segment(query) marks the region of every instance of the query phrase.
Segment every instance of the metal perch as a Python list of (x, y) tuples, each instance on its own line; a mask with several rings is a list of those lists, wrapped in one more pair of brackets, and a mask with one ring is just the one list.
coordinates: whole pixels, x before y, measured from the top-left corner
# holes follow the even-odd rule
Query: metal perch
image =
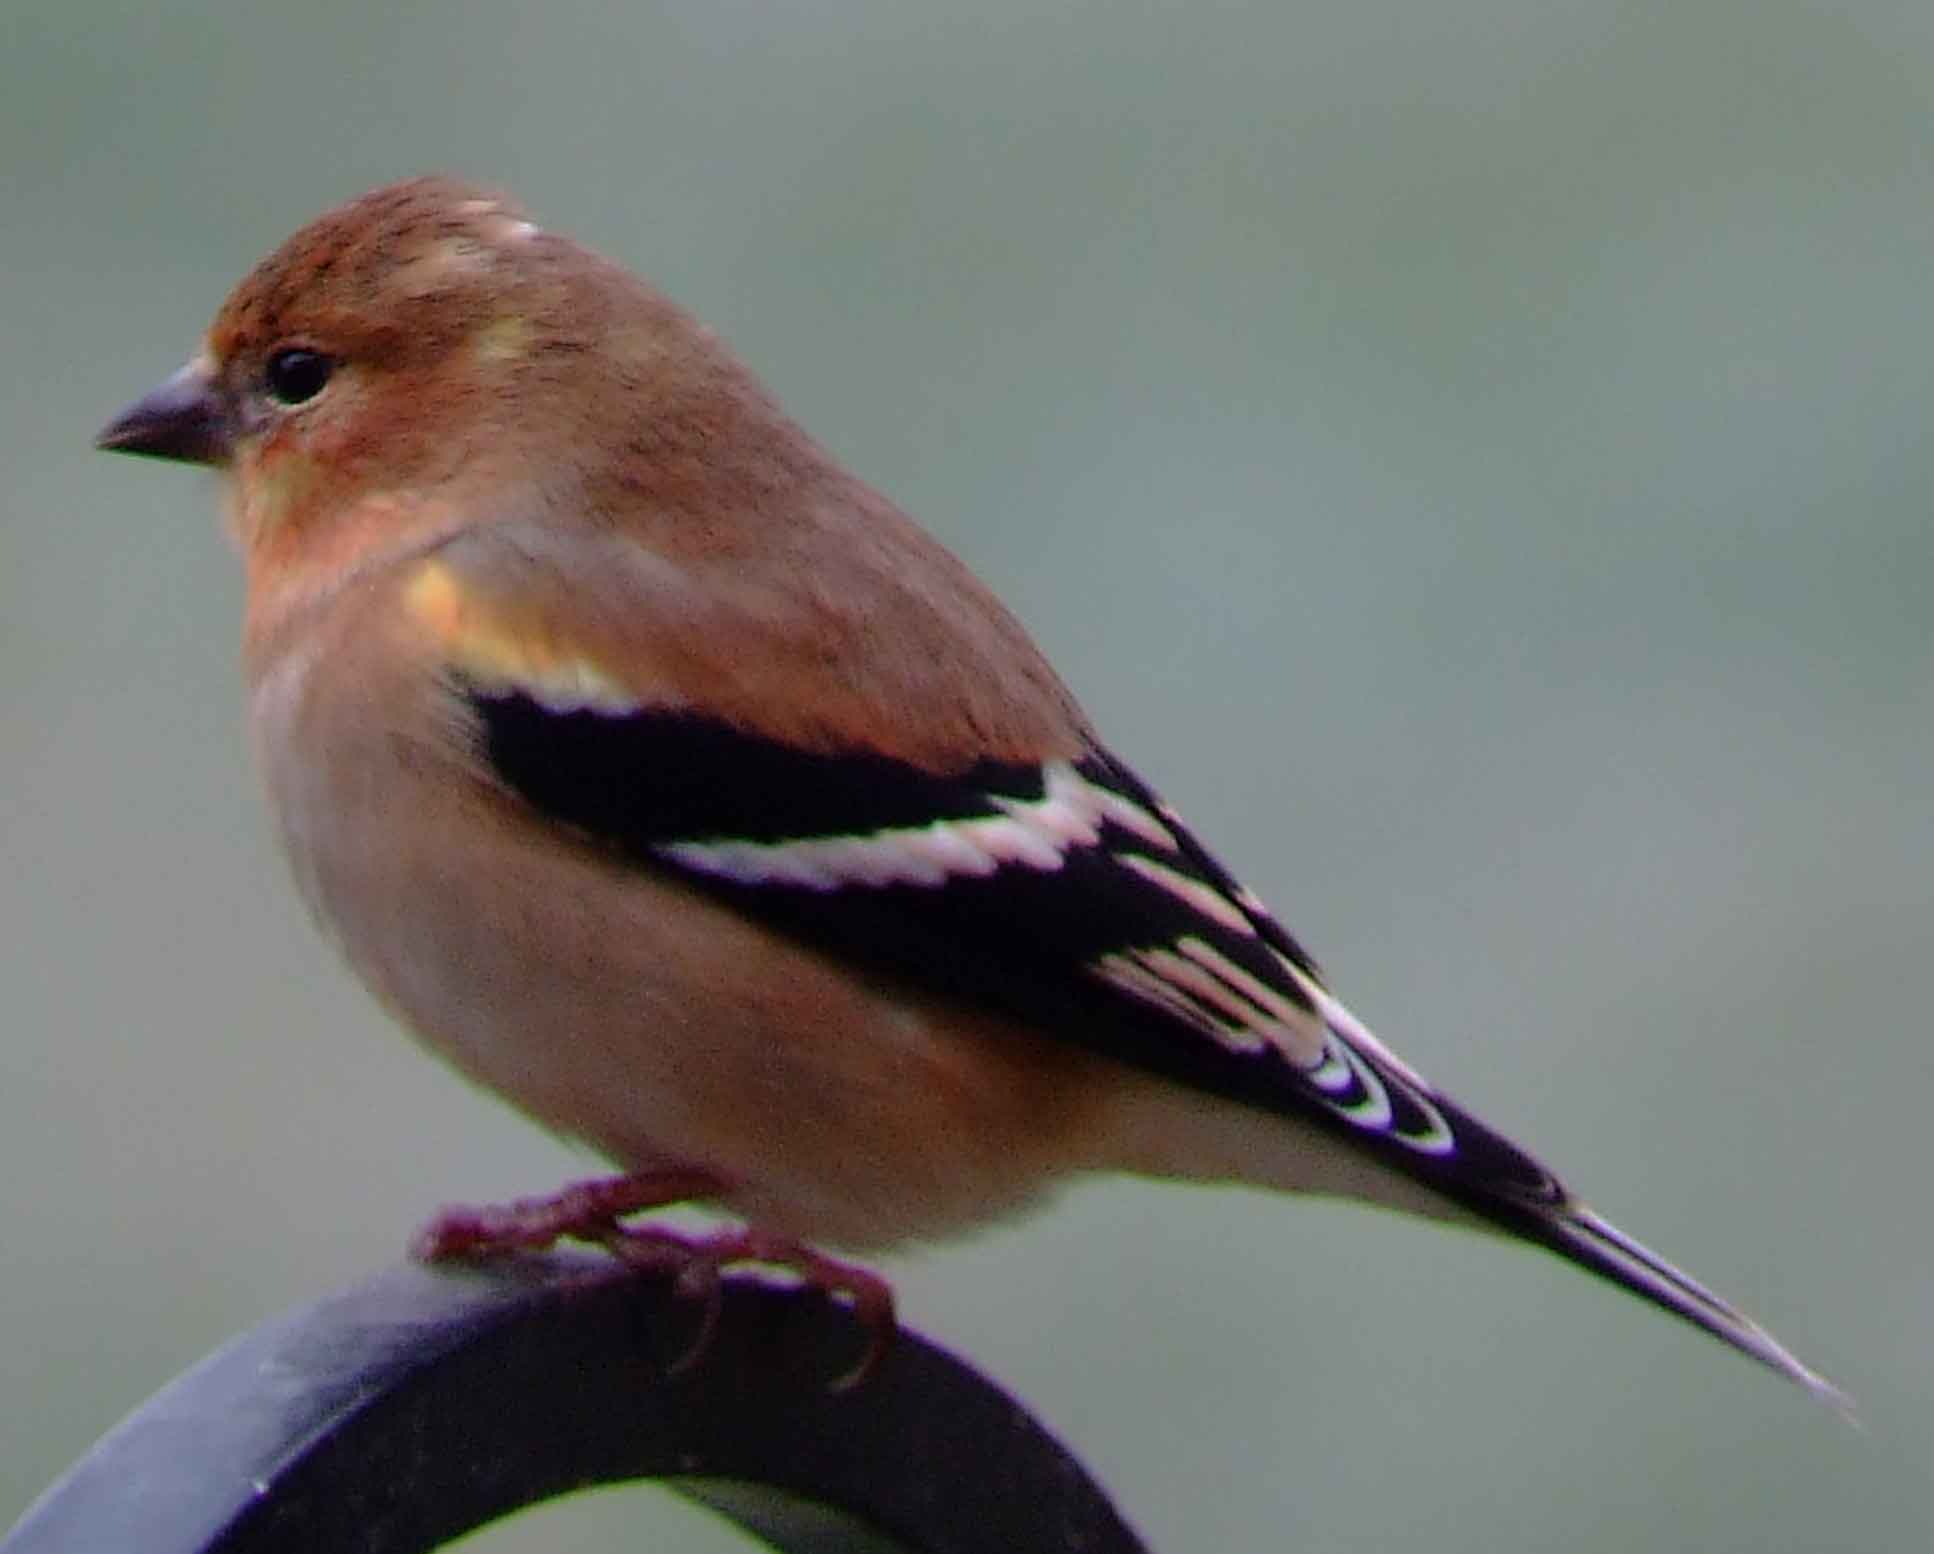
[(1019, 1403), (958, 1359), (905, 1330), (868, 1381), (840, 1392), (830, 1386), (865, 1349), (866, 1333), (846, 1311), (821, 1296), (740, 1277), (726, 1282), (717, 1328), (694, 1364), (681, 1367), (704, 1313), (660, 1277), (621, 1273), (591, 1257), (543, 1256), (456, 1272), (404, 1266), (255, 1328), (169, 1384), (103, 1439), (0, 1540), (0, 1554), (344, 1554), (419, 1554), (511, 1512), (586, 1487), (649, 1478), (710, 1507), (786, 1554), (979, 1554), (1148, 1554), (1077, 1461)]

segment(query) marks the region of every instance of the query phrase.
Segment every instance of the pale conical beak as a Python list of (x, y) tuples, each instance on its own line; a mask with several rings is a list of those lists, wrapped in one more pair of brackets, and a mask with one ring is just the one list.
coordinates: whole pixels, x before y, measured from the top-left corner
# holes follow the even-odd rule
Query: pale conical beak
[(205, 363), (198, 360), (185, 366), (160, 385), (132, 403), (104, 427), (94, 440), (97, 448), (212, 466), (224, 465), (231, 455), (233, 438), (228, 412)]

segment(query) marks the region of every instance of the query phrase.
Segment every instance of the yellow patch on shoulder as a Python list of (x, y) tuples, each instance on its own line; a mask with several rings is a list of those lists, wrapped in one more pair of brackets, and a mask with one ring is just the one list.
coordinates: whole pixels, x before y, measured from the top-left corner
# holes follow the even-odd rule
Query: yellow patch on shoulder
[(419, 564), (404, 591), (405, 608), (430, 632), (454, 669), (486, 689), (521, 692), (553, 711), (593, 710), (616, 715), (636, 711), (642, 703), (604, 667), (536, 620), (523, 620), (468, 591), (447, 563), (431, 560)]

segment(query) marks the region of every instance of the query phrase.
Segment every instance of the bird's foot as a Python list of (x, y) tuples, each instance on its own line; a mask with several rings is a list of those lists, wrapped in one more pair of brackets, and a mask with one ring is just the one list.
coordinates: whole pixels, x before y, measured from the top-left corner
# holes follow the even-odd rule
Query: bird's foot
[(895, 1299), (891, 1286), (876, 1273), (825, 1255), (799, 1241), (749, 1227), (690, 1237), (658, 1226), (615, 1226), (601, 1239), (614, 1255), (633, 1266), (671, 1272), (676, 1290), (706, 1302), (702, 1327), (688, 1349), (671, 1367), (672, 1375), (687, 1371), (702, 1358), (716, 1330), (722, 1307), (722, 1275), (731, 1267), (748, 1264), (786, 1269), (808, 1287), (848, 1303), (868, 1335), (867, 1347), (854, 1367), (833, 1381), (832, 1391), (845, 1391), (862, 1383), (878, 1370), (898, 1330)]
[(700, 1361), (716, 1330), (722, 1307), (722, 1277), (727, 1269), (747, 1263), (788, 1270), (806, 1286), (848, 1303), (868, 1334), (868, 1346), (855, 1366), (831, 1385), (843, 1392), (872, 1376), (884, 1358), (898, 1329), (892, 1286), (875, 1273), (825, 1255), (799, 1241), (751, 1227), (690, 1236), (660, 1226), (624, 1224), (630, 1215), (717, 1195), (725, 1188), (720, 1180), (699, 1170), (666, 1170), (576, 1182), (554, 1194), (497, 1205), (444, 1207), (416, 1234), (410, 1245), (411, 1256), (421, 1262), (486, 1259), (521, 1252), (544, 1252), (563, 1239), (599, 1245), (628, 1266), (670, 1274), (678, 1293), (705, 1301), (700, 1333), (671, 1369), (677, 1375)]
[(627, 1215), (716, 1195), (724, 1185), (706, 1172), (690, 1170), (665, 1170), (576, 1182), (551, 1195), (521, 1199), (499, 1205), (443, 1207), (411, 1240), (410, 1256), (426, 1263), (460, 1259), (483, 1259), (515, 1252), (541, 1252), (568, 1238), (607, 1246)]

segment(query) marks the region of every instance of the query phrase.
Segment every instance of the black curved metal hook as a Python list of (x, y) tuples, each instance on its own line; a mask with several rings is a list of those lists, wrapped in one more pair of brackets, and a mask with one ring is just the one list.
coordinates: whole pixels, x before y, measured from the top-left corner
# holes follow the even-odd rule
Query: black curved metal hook
[(176, 1379), (100, 1441), (0, 1541), (0, 1554), (343, 1554), (420, 1554), (508, 1513), (584, 1487), (651, 1478), (711, 1507), (786, 1554), (982, 1554), (1148, 1554), (1080, 1464), (1018, 1402), (945, 1351), (906, 1330), (865, 1384), (837, 1393), (828, 1386), (861, 1354), (868, 1337), (846, 1312), (821, 1296), (740, 1277), (727, 1282), (718, 1326), (698, 1364), (674, 1373), (701, 1314), (661, 1277), (616, 1272), (602, 1260), (551, 1255), (456, 1271), (404, 1266), (255, 1328)]

